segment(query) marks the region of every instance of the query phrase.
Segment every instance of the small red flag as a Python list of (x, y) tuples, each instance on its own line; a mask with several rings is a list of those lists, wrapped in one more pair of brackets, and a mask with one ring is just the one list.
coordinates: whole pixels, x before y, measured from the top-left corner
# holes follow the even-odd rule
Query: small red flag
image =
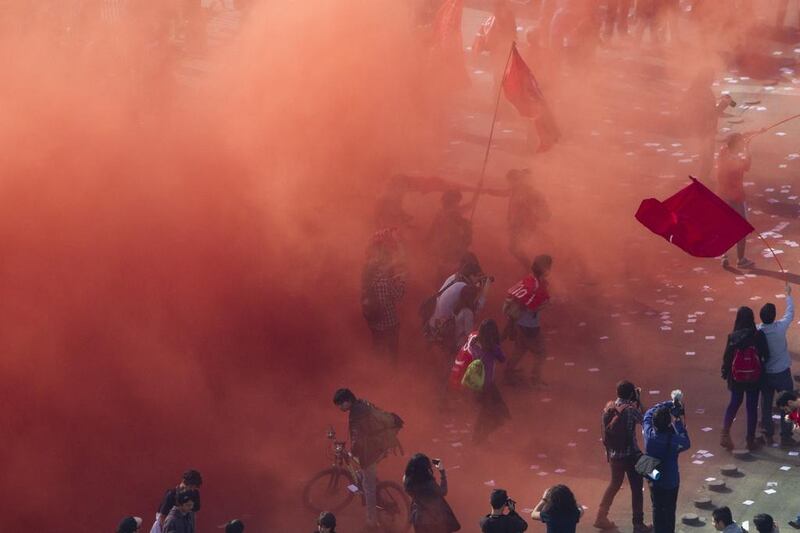
[(693, 256), (700, 257), (715, 257), (721, 255), (754, 230), (753, 226), (723, 200), (694, 178), (690, 176), (692, 183), (669, 198), (662, 202), (652, 198), (643, 200), (635, 216), (637, 220), (649, 229)]
[(544, 151), (557, 142), (560, 137), (560, 133), (553, 116), (548, 106), (533, 74), (517, 50), (516, 43), (512, 43), (511, 55), (503, 79), (503, 91), (506, 97), (523, 116), (533, 119), (540, 141), (540, 151)]

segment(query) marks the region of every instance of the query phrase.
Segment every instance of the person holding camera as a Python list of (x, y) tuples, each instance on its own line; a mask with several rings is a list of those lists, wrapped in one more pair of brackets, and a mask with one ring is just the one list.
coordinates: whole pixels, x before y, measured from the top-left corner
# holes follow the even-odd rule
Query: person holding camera
[(681, 394), (675, 390), (672, 400), (659, 403), (648, 409), (644, 416), (643, 427), (646, 455), (661, 461), (657, 468), (658, 474), (653, 473), (649, 479), (653, 516), (654, 533), (674, 533), (676, 506), (680, 483), (680, 478), (678, 460), (679, 454), (689, 449), (691, 444), (683, 419), (684, 411)]
[(490, 498), (491, 512), (479, 521), (482, 533), (519, 533), (527, 530), (528, 525), (524, 519), (516, 512), (515, 508), (516, 502), (508, 497), (507, 491), (502, 489), (496, 489), (491, 492)]
[(574, 494), (566, 485), (558, 484), (545, 491), (541, 499), (531, 513), (531, 518), (543, 522), (547, 527), (547, 533), (575, 533), (577, 525), (583, 513), (583, 509), (577, 504)]
[(653, 529), (644, 523), (643, 500), (643, 477), (635, 470), (636, 462), (641, 454), (636, 435), (636, 425), (642, 423), (643, 411), (640, 399), (640, 389), (628, 380), (622, 380), (617, 385), (617, 399), (608, 403), (602, 414), (602, 438), (611, 472), (611, 478), (600, 503), (594, 527), (603, 530), (616, 529), (616, 524), (608, 519), (608, 513), (615, 497), (621, 487), (626, 474), (631, 490), (633, 533), (647, 533)]
[[(452, 509), (445, 499), (448, 489), (446, 473), (441, 459), (430, 459), (422, 453), (417, 453), (412, 456), (407, 464), (403, 478), (403, 487), (412, 500), (411, 505), (411, 520), (415, 533), (450, 533), (458, 531), (461, 527)], [(440, 483), (436, 482), (433, 473), (434, 467), (440, 474)]]

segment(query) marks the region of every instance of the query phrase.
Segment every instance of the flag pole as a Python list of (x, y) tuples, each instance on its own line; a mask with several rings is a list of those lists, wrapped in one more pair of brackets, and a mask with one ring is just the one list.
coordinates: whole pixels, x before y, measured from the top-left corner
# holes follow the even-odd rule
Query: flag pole
[(785, 273), (786, 272), (782, 266), (777, 256), (777, 255), (773, 249), (759, 231), (758, 236), (771, 252), (773, 257), (776, 261), (780, 269), (781, 273)]
[(787, 122), (800, 118), (800, 114), (797, 114), (782, 120), (769, 126), (768, 126), (753, 134), (751, 138), (755, 137), (764, 133), (769, 130), (774, 128)]
[(514, 50), (517, 44), (513, 40), (510, 49), (499, 86), (490, 131), (489, 137), (486, 148), (478, 185), (475, 192), (470, 219), (470, 223), (473, 220), (477, 205), (477, 202), (482, 189), (492, 141), (500, 102), (507, 70)]

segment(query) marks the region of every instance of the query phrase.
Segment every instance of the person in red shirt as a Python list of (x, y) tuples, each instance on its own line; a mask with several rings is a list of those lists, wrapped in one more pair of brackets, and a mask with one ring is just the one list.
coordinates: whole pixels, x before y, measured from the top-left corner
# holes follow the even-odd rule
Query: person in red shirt
[[(751, 158), (749, 148), (750, 136), (737, 133), (730, 135), (719, 151), (717, 159), (717, 170), (716, 175), (719, 196), (727, 202), (729, 206), (746, 219), (746, 210), (744, 186), (743, 182), (744, 174), (751, 168)], [(742, 239), (737, 244), (737, 268), (753, 268), (756, 264), (745, 257), (746, 240)], [(729, 264), (727, 253), (722, 256), (722, 266), (726, 268)]]
[(800, 397), (797, 392), (791, 391), (783, 391), (778, 397), (776, 401), (777, 407), (783, 410), (788, 416), (788, 417), (796, 426), (800, 426)]

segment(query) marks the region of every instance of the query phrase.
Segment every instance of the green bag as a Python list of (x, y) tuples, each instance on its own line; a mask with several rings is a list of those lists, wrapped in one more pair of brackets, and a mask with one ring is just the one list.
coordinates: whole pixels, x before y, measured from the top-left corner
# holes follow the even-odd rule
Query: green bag
[(461, 381), (462, 386), (478, 392), (483, 390), (485, 379), (485, 370), (483, 362), (479, 359), (475, 359), (469, 364)]

